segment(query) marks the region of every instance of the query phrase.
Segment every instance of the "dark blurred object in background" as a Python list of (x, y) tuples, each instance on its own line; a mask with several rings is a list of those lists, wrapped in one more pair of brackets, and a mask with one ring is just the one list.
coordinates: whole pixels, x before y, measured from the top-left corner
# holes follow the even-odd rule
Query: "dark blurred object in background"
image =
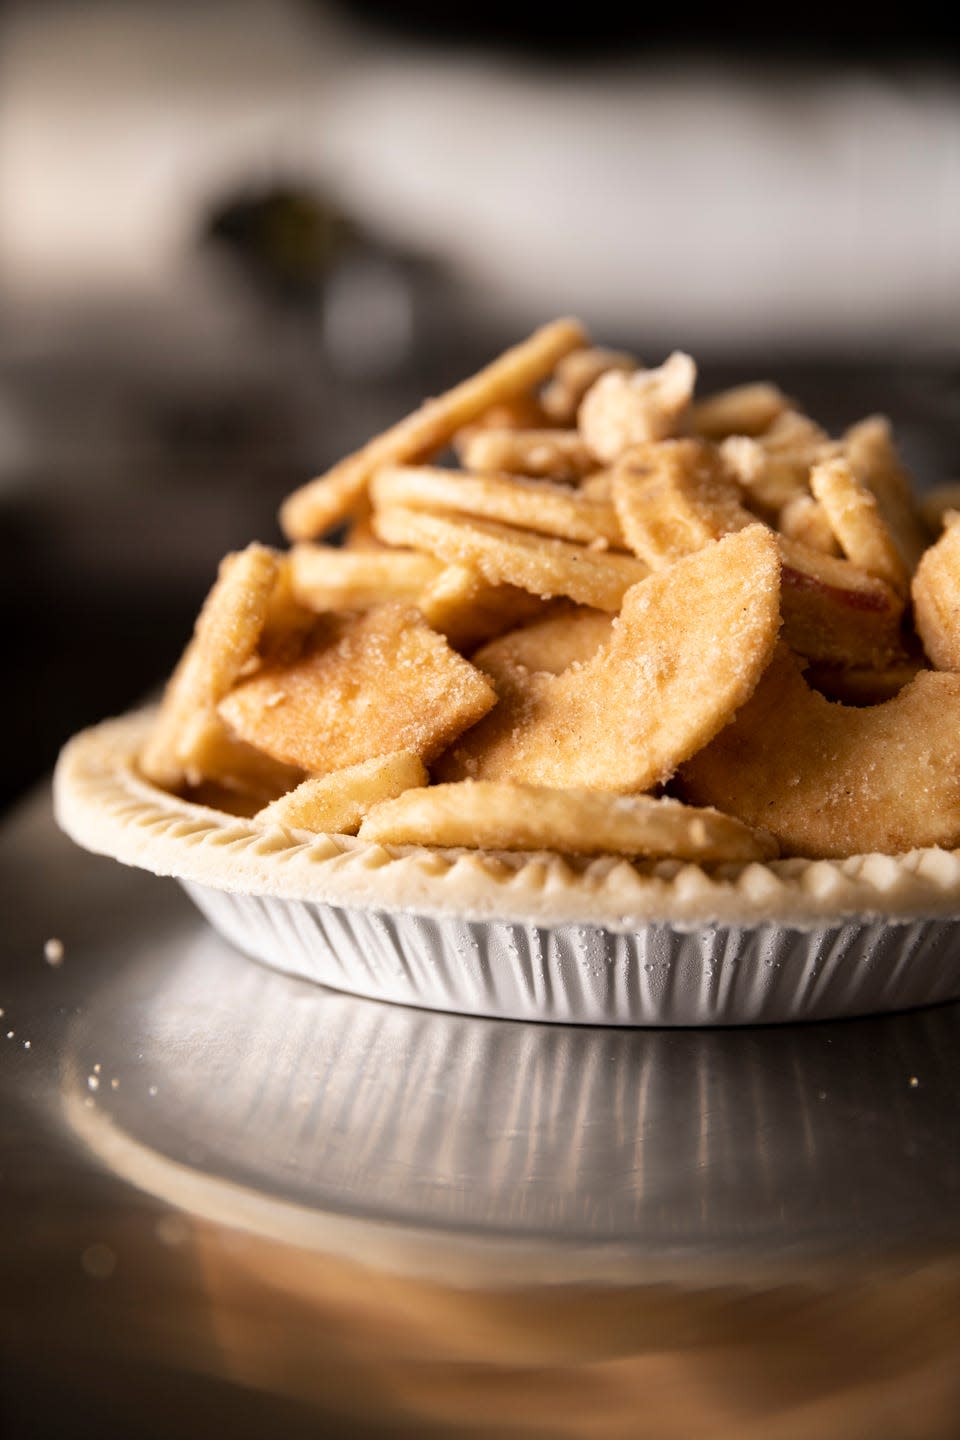
[(929, 1), (911, 6), (840, 7), (821, 4), (789, 7), (754, 4), (723, 6), (707, 3), (688, 3), (682, 6), (575, 5), (518, 3), (514, 0), (489, 0), (478, 6), (455, 6), (440, 0), (406, 0), (401, 5), (387, 0), (336, 0), (348, 15), (365, 18), (396, 32), (438, 43), (488, 44), (538, 54), (594, 57), (598, 54), (648, 51), (663, 46), (701, 46), (715, 53), (767, 52), (851, 57), (925, 55), (942, 57), (945, 52), (958, 53), (958, 27), (949, 7)]
[(438, 305), (445, 292), (443, 268), (360, 225), (308, 180), (299, 185), (279, 182), (230, 194), (213, 206), (201, 229), (200, 242), (214, 247), (262, 303), (267, 327), (291, 326), (331, 376), (358, 377), (366, 381), (399, 374), (425, 348)]
[(311, 194), (308, 188), (277, 184), (228, 197), (220, 206), (215, 206), (207, 222), (208, 239), (225, 247), (244, 267), (251, 280), (261, 286), (269, 296), (294, 307), (312, 308), (323, 292), (326, 279), (360, 239), (354, 226), (335, 206)]
[(30, 701), (3, 713), (0, 752), (0, 804), (6, 803), (49, 768), (66, 736), (86, 723), (134, 704), (172, 667), (222, 554), (254, 537), (281, 544), (275, 518), (280, 499), (313, 471), (361, 441), (369, 430), (420, 401), (441, 343), (432, 333), (445, 281), (438, 267), (373, 240), (310, 190), (281, 186), (218, 201), (198, 228), (196, 253), (215, 251), (224, 315), (202, 318), (174, 310), (162, 319), (126, 306), (88, 311), (79, 323), (34, 334), (24, 327), (0, 349), (0, 532), (0, 596), (9, 624), (15, 670)]

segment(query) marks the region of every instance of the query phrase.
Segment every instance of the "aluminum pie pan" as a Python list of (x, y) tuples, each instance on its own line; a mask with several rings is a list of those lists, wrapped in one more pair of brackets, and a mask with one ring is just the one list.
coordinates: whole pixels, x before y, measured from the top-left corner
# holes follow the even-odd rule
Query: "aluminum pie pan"
[(684, 1026), (736, 1025), (833, 1018), (901, 1009), (960, 997), (960, 852), (927, 847), (902, 856), (862, 855), (839, 861), (789, 860), (710, 868), (679, 862), (653, 862), (384, 846), (343, 837), (270, 829), (173, 797), (144, 781), (135, 763), (154, 712), (144, 710), (92, 728), (71, 740), (58, 761), (54, 788), (57, 819), (65, 831), (90, 850), (179, 880), (212, 925), (235, 946), (273, 968), (334, 988), (382, 1000), (462, 1013), (572, 1024)]

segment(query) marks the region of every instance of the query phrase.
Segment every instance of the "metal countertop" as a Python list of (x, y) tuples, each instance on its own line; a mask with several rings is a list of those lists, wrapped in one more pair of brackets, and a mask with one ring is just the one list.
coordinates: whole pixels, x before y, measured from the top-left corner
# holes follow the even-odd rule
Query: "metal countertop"
[[(4, 1435), (189, 1436), (217, 1424), (226, 1435), (521, 1435), (693, 1437), (956, 1437), (960, 1425), (960, 1005), (832, 1024), (731, 1031), (629, 1031), (540, 1026), (429, 1013), (341, 996), (265, 970), (231, 950), (201, 920), (175, 885), (81, 853), (55, 830), (44, 791), (9, 818), (0, 838), (2, 901), (0, 1201), (4, 1214), (0, 1346)], [(65, 946), (61, 965), (46, 962), (43, 943), (55, 935)]]

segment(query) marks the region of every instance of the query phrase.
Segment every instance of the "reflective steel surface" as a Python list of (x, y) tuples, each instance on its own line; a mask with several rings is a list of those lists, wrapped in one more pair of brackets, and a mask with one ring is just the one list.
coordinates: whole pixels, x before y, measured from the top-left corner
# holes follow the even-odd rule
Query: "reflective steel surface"
[[(4, 925), (0, 1031), (3, 1278), (0, 1329), (5, 1435), (227, 1433), (580, 1436), (953, 1437), (960, 1432), (960, 1005), (850, 1023), (735, 1031), (616, 1031), (529, 1025), (435, 1014), (354, 999), (272, 973), (239, 956), (209, 931), (174, 885), (80, 853), (55, 832), (43, 794), (7, 822), (0, 847)], [(44, 958), (49, 937), (64, 942), (60, 965)]]

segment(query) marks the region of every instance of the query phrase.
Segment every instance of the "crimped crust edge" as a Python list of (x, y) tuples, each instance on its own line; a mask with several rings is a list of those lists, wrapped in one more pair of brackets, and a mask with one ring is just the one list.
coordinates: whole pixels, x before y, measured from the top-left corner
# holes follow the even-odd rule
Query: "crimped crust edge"
[(619, 857), (581, 858), (549, 852), (513, 853), (382, 846), (347, 837), (254, 827), (252, 823), (184, 800), (156, 788), (138, 773), (136, 760), (156, 711), (142, 710), (105, 722), (75, 736), (63, 749), (54, 776), (55, 815), (62, 829), (84, 848), (146, 870), (227, 891), (352, 907), (380, 908), (480, 920), (594, 924), (625, 933), (654, 922), (685, 930), (709, 924), (752, 926), (771, 924), (806, 930), (841, 924), (853, 917), (896, 921), (960, 916), (960, 852), (928, 847), (895, 857), (870, 853), (837, 861), (792, 859), (710, 867), (679, 861), (632, 862)]

